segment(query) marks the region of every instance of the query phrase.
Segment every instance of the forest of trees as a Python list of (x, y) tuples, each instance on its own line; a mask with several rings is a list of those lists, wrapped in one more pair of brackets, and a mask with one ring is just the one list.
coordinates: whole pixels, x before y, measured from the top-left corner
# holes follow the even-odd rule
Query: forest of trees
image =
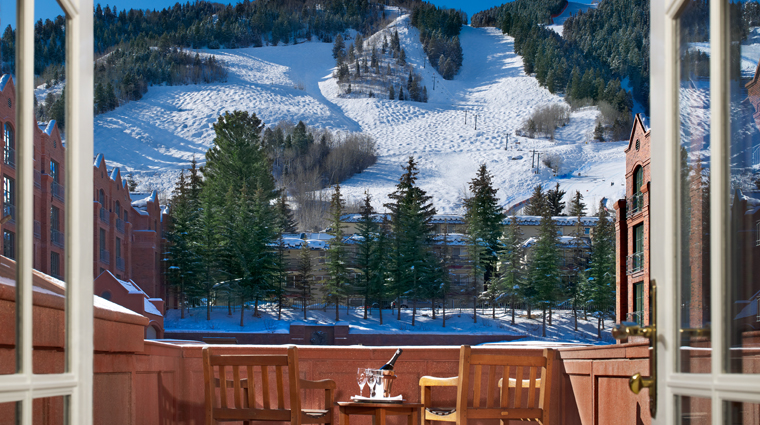
[(302, 122), (295, 124), (285, 121), (264, 129), (261, 135), (261, 144), (272, 165), (272, 173), (279, 187), (288, 193), (298, 207), (294, 213), (303, 230), (320, 230), (327, 224), (325, 218), (328, 212), (329, 203), (321, 189), (344, 181), (374, 164), (377, 158), (376, 143), (372, 137), (362, 133), (344, 133), (308, 127)]
[(563, 37), (544, 26), (551, 23), (551, 16), (560, 13), (567, 4), (567, 0), (517, 0), (472, 16), (472, 25), (477, 26), (496, 26), (515, 38), (515, 51), (523, 56), (525, 72), (535, 75), (540, 84), (553, 93), (564, 93), (567, 101), (574, 106), (581, 106), (590, 104), (611, 106), (606, 111), (617, 111), (600, 122), (600, 137), (606, 132), (616, 139), (630, 129), (632, 121), (633, 97), (621, 84), (622, 79), (627, 79), (637, 100), (648, 110), (648, 83), (649, 79), (648, 0), (605, 0), (598, 7), (565, 20)]
[[(172, 220), (168, 235), (168, 279), (181, 300), (180, 306), (206, 304), (209, 320), (211, 305), (226, 302), (231, 315), (233, 305), (254, 304), (254, 316), (260, 300), (274, 302), (282, 309), (287, 275), (282, 234), (292, 232), (299, 226), (281, 191), (277, 190), (266, 148), (260, 120), (244, 112), (225, 114), (214, 127), (217, 135), (204, 168), (193, 167), (181, 175), (171, 200)], [(551, 323), (553, 301), (569, 299), (587, 314), (587, 301), (593, 299), (600, 326), (614, 303), (615, 229), (604, 205), (599, 205), (599, 221), (589, 241), (579, 220), (573, 260), (565, 263), (552, 215), (565, 211), (564, 192), (558, 186), (548, 192), (537, 186), (529, 208), (542, 217), (540, 235), (526, 262), (523, 236), (514, 216), (507, 225), (489, 172), (483, 164), (469, 184), (469, 195), (464, 199), (467, 246), (471, 276), (467, 288), (457, 288), (456, 294), (472, 297), (473, 321), (478, 321), (477, 301), (488, 300), (495, 310), (496, 303), (512, 307), (513, 314), (518, 303), (543, 311), (543, 333)], [(410, 156), (384, 208), (390, 213), (380, 221), (372, 205), (372, 198), (367, 192), (359, 207), (358, 238), (353, 239), (354, 249), (349, 249), (341, 217), (348, 207), (337, 183), (330, 192), (327, 223), (333, 235), (326, 256), (327, 279), (321, 300), (310, 298), (311, 250), (307, 243), (301, 246), (295, 294), (305, 305), (312, 301), (334, 304), (336, 320), (340, 320), (340, 305), (347, 305), (348, 297), (363, 297), (367, 306), (403, 297), (412, 301), (412, 323), (414, 327), (418, 300), (443, 301), (453, 295), (449, 270), (452, 260), (447, 234), (436, 236), (433, 218), (436, 213), (432, 199), (417, 183), (419, 172), (415, 158)], [(579, 218), (587, 214), (582, 196), (577, 191), (566, 210)], [(240, 321), (244, 324), (246, 308), (240, 308)], [(447, 315), (444, 306), (442, 326)]]
[(438, 8), (430, 4), (422, 3), (412, 11), (411, 24), (420, 30), (420, 40), (430, 63), (444, 79), (451, 80), (458, 73), (463, 61), (463, 54), (459, 39), (461, 27), (468, 22), (464, 12), (448, 9)]
[[(353, 42), (346, 46), (346, 42), (340, 34), (335, 37), (333, 48), (333, 55), (336, 61), (336, 69), (334, 75), (345, 96), (386, 97), (390, 100), (408, 100), (420, 102), (427, 102), (428, 97), (427, 88), (421, 82), (422, 78), (406, 60), (406, 52), (401, 46), (397, 29), (392, 31), (386, 29), (372, 37), (372, 42), (365, 41), (361, 34), (357, 34)], [(378, 41), (382, 33), (382, 44)]]

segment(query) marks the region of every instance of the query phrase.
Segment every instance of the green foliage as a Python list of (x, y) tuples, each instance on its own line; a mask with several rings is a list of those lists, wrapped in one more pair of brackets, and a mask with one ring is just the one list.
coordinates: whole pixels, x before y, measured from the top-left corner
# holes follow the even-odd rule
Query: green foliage
[(410, 157), (394, 192), (389, 195), (391, 202), (384, 205), (390, 212), (390, 223), (393, 237), (389, 259), (393, 283), (392, 288), (397, 297), (406, 294), (414, 300), (428, 298), (435, 283), (436, 262), (432, 254), (431, 243), (435, 228), (431, 221), (436, 212), (430, 196), (416, 184), (418, 173), (417, 164), (414, 157)]
[(345, 203), (340, 191), (340, 185), (336, 184), (332, 197), (331, 202), (330, 214), (331, 218), (330, 222), (333, 234), (333, 238), (330, 242), (327, 254), (328, 260), (327, 267), (328, 273), (330, 278), (324, 288), (325, 292), (325, 301), (335, 303), (335, 320), (339, 321), (339, 305), (342, 299), (347, 296), (351, 282), (348, 271), (348, 254), (344, 240), (343, 225), (341, 218), (344, 208)]
[(214, 125), (215, 137), (213, 146), (206, 154), (206, 163), (204, 174), (209, 195), (215, 198), (215, 202), (218, 206), (223, 203), (222, 198), (230, 192), (237, 195), (245, 185), (249, 193), (261, 192), (261, 196), (267, 201), (275, 199), (277, 195), (269, 161), (260, 141), (260, 134), (263, 124), (254, 114), (250, 114), (246, 111), (234, 111), (223, 114)]
[(502, 248), (499, 255), (498, 262), (500, 275), (498, 280), (495, 283), (501, 293), (509, 297), (512, 304), (512, 322), (514, 325), (514, 304), (517, 299), (522, 298), (528, 301), (533, 296), (529, 288), (525, 286), (525, 271), (522, 263), (524, 256), (524, 249), (522, 243), (522, 232), (517, 222), (517, 218), (512, 216), (501, 240)]
[(461, 67), (463, 59), (463, 54), (459, 38), (462, 25), (466, 24), (467, 18), (461, 11), (439, 8), (429, 3), (422, 3), (412, 11), (411, 24), (420, 30), (420, 40), (423, 44), (423, 48), (431, 64), (444, 79), (451, 80), (458, 72)]
[(565, 208), (565, 204), (562, 200), (566, 192), (560, 189), (559, 183), (556, 183), (555, 189), (549, 189), (546, 193), (546, 201), (550, 211), (550, 216), (560, 216), (565, 215), (562, 213)]
[(534, 188), (534, 192), (529, 200), (525, 210), (526, 215), (535, 216), (544, 216), (544, 211), (548, 209), (549, 207), (546, 196), (541, 183)]
[(556, 301), (560, 286), (560, 254), (558, 245), (559, 239), (557, 227), (550, 214), (550, 208), (545, 208), (540, 223), (538, 239), (533, 250), (529, 264), (528, 275), (529, 286), (532, 286), (535, 292), (534, 299), (544, 308), (544, 315), (542, 335), (546, 337), (546, 309), (552, 302)]
[(601, 337), (601, 327), (602, 315), (606, 314), (612, 309), (615, 298), (616, 279), (615, 266), (615, 232), (614, 225), (604, 204), (600, 201), (598, 216), (599, 220), (594, 230), (592, 238), (592, 250), (588, 274), (589, 282), (589, 296), (599, 315), (599, 337)]
[[(385, 260), (382, 255), (384, 248), (384, 231), (376, 220), (375, 212), (371, 204), (371, 195), (366, 191), (363, 203), (360, 208), (360, 217), (357, 227), (357, 232), (359, 239), (356, 249), (356, 267), (360, 272), (357, 276), (356, 287), (358, 292), (364, 295), (365, 306), (371, 305), (372, 301), (377, 301), (380, 306), (385, 296), (385, 285), (384, 272)], [(367, 319), (367, 309), (365, 309), (364, 318)], [(380, 308), (380, 322), (382, 323), (382, 313)]]
[(586, 216), (586, 205), (583, 201), (583, 195), (578, 191), (576, 191), (571, 201), (569, 208), (569, 216), (581, 217)]

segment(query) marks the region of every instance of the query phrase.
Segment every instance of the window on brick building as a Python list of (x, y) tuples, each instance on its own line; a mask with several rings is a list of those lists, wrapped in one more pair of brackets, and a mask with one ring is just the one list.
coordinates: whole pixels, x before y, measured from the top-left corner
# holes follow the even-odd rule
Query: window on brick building
[(9, 123), (4, 123), (4, 139), (3, 137), (4, 144), (4, 163), (15, 167), (15, 142), (14, 133), (12, 127)]
[(50, 225), (52, 230), (60, 231), (60, 211), (58, 207), (52, 206), (51, 209)]
[(55, 252), (51, 252), (51, 256), (50, 269), (51, 275), (55, 277), (60, 277), (60, 257), (59, 253)]
[(643, 224), (634, 225), (633, 232), (633, 251), (631, 269), (632, 272), (637, 272), (643, 270), (644, 250), (644, 229)]
[(128, 212), (125, 210), (123, 213), (123, 219), (126, 224), (128, 221)]
[(101, 188), (98, 193), (98, 201), (101, 205), (102, 208), (105, 208), (105, 194), (103, 190)]
[(12, 232), (4, 229), (3, 234), (3, 255), (10, 259), (15, 259), (15, 234)]
[(52, 160), (50, 162), (50, 174), (52, 177), (54, 182), (59, 183), (60, 183), (60, 169), (59, 165), (56, 161)]
[(106, 233), (104, 229), (100, 228), (99, 231), (99, 247), (101, 251), (107, 250), (106, 249)]
[(118, 219), (121, 215), (121, 206), (119, 201), (117, 201), (115, 205), (115, 213)]
[(639, 282), (634, 285), (634, 315), (636, 316), (631, 319), (641, 325), (643, 324), (644, 288), (643, 282)]
[(121, 258), (121, 239), (118, 237), (116, 237), (115, 240), (115, 255), (117, 259), (120, 258)]
[(11, 216), (14, 221), (15, 219), (15, 201), (16, 197), (15, 194), (16, 190), (15, 185), (15, 180), (7, 176), (3, 176), (3, 216)]

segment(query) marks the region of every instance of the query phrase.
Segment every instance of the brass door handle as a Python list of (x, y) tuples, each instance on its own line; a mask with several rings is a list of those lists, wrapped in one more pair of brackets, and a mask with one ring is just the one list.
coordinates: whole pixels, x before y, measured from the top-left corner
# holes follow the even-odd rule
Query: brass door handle
[(630, 378), (629, 382), (629, 386), (631, 390), (634, 394), (639, 394), (642, 388), (650, 388), (650, 392), (655, 384), (654, 378), (648, 377), (642, 377), (640, 373), (636, 373)]
[[(627, 342), (629, 337), (634, 336), (640, 336), (648, 339), (650, 348), (650, 377), (642, 377), (640, 373), (634, 374), (629, 381), (629, 387), (634, 394), (639, 394), (642, 388), (649, 388), (649, 393), (650, 413), (652, 418), (655, 418), (657, 409), (656, 387), (657, 342), (656, 317), (656, 284), (655, 280), (651, 280), (651, 295), (652, 303), (650, 316), (652, 318), (650, 326), (643, 327), (634, 322), (622, 322), (614, 326), (612, 330), (612, 336), (623, 343)], [(703, 330), (686, 330), (701, 335), (701, 334), (694, 331), (705, 331)]]

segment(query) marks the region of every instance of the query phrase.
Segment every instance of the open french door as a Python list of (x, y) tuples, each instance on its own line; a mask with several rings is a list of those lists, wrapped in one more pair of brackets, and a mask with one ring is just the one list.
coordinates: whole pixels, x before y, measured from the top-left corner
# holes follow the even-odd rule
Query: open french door
[(651, 0), (651, 123), (652, 129), (651, 278), (657, 284), (656, 389), (655, 424), (760, 424), (760, 291), (760, 80), (760, 19), (760, 5), (757, 0)]
[[(16, 258), (15, 300), (16, 308), (15, 351), (15, 373), (0, 375), (0, 404), (13, 404), (16, 408), (10, 409), (17, 424), (31, 425), (36, 413), (33, 408), (34, 400), (42, 398), (61, 398), (64, 424), (92, 425), (93, 333), (92, 191), (93, 185), (92, 163), (93, 152), (93, 0), (58, 0), (65, 18), (65, 139), (66, 145), (65, 182), (65, 247), (64, 276), (66, 284), (65, 319), (65, 361), (61, 373), (36, 373), (35, 368), (44, 364), (43, 359), (33, 360), (33, 274), (34, 246), (35, 238), (45, 241), (34, 235), (34, 198), (36, 178), (50, 172), (40, 159), (35, 157), (34, 140), (37, 123), (35, 101), (35, 0), (17, 0), (15, 6), (16, 22), (2, 22), (15, 28), (15, 67), (4, 70), (13, 79), (15, 90), (15, 104), (9, 98), (4, 108), (15, 108), (15, 132), (4, 134), (6, 141), (15, 134), (15, 203), (12, 216), (2, 221), (14, 223), (13, 233), (7, 231), (8, 241), (16, 241), (6, 249)], [(2, 8), (12, 9), (13, 1), (2, 0)], [(6, 124), (14, 119), (4, 112)], [(46, 7), (51, 7), (48, 2), (37, 2)], [(12, 63), (7, 56), (3, 64)], [(4, 416), (0, 422), (10, 420)]]

